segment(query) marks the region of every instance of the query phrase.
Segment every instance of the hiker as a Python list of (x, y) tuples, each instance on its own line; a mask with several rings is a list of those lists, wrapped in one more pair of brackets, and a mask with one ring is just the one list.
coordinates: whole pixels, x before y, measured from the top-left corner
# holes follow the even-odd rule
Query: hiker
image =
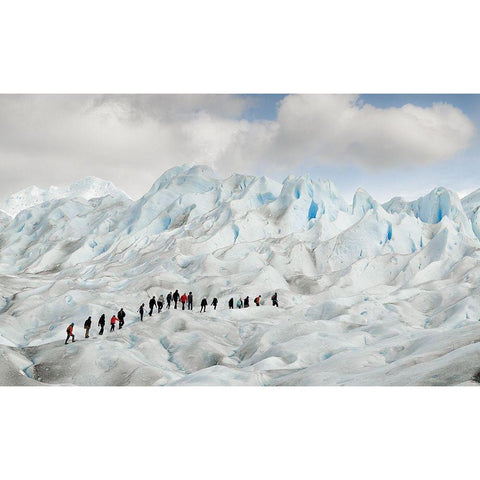
[(85, 338), (89, 338), (89, 331), (91, 327), (91, 316), (89, 316), (87, 320), (84, 323), (85, 334)]
[(229, 301), (229, 309), (233, 309), (234, 307), (234, 301), (233, 296)]
[(271, 299), (272, 301), (272, 305), (278, 307), (278, 303), (277, 294), (276, 292), (272, 295)]
[(145, 305), (143, 302), (142, 305), (139, 307), (138, 311), (140, 314), (140, 320), (143, 321), (144, 309)]
[(185, 292), (181, 297), (180, 300), (182, 304), (182, 310), (185, 310), (185, 304), (187, 301), (187, 296)]
[(204, 297), (201, 302), (201, 309), (200, 311), (201, 313), (203, 309), (203, 312), (206, 312), (206, 307), (208, 303), (206, 298)]
[(236, 305), (237, 305), (237, 308), (242, 308), (243, 306), (243, 302), (241, 298), (239, 298)]
[(189, 310), (193, 310), (193, 296), (192, 292), (189, 292), (187, 300), (187, 309)]
[(73, 322), (67, 327), (66, 331), (67, 333), (67, 337), (65, 341), (65, 344), (67, 344), (70, 337), (72, 337), (72, 343), (75, 342), (75, 338), (73, 332), (74, 323)]
[(121, 329), (124, 324), (124, 319), (126, 315), (122, 307), (117, 314), (117, 315), (119, 322), (119, 329)]
[(174, 303), (174, 309), (177, 309), (177, 304), (180, 297), (180, 295), (177, 288), (177, 290), (174, 293), (172, 299), (173, 297)]
[(260, 306), (260, 303), (261, 295), (260, 295), (254, 299), (254, 303), (258, 306), (256, 307)]
[(244, 308), (248, 308), (249, 306), (249, 296), (247, 296), (244, 300)]
[(152, 316), (153, 309), (156, 305), (155, 295), (150, 299), (149, 304), (150, 309), (149, 314), (149, 316)]
[(113, 332), (115, 329), (115, 323), (118, 319), (113, 315), (110, 321), (111, 329), (110, 327), (110, 332)]
[(158, 313), (160, 313), (162, 311), (164, 303), (164, 296), (162, 295), (161, 294), (157, 302), (158, 309)]
[(214, 298), (211, 305), (215, 306), (214, 307), (214, 310), (216, 310), (218, 302), (218, 299), (216, 298)]
[(103, 335), (104, 331), (105, 323), (105, 314), (102, 314), (97, 325), (101, 327), (99, 333), (99, 335)]
[(167, 308), (170, 309), (172, 298), (172, 292), (168, 292), (170, 293), (168, 294), (166, 299), (167, 301)]

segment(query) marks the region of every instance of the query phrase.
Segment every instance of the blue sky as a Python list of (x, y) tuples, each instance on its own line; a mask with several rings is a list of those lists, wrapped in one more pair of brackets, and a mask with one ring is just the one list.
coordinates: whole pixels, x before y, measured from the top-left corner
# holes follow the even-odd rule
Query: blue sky
[(244, 97), (252, 100), (252, 107), (247, 109), (243, 116), (245, 118), (251, 121), (256, 119), (275, 120), (277, 113), (277, 104), (287, 95), (283, 94), (259, 94), (257, 95), (242, 95)]

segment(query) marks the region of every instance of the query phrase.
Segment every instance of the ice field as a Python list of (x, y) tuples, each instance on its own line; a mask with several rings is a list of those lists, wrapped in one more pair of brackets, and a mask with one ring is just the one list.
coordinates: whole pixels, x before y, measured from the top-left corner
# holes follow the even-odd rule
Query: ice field
[[(31, 186), (0, 204), (0, 385), (429, 385), (477, 385), (473, 378), (480, 370), (480, 189), (461, 200), (456, 193), (440, 187), (411, 203), (397, 197), (382, 205), (360, 188), (350, 203), (343, 199), (331, 182), (290, 176), (282, 184), (267, 178), (237, 175), (221, 180), (209, 167), (186, 165), (167, 170), (144, 196), (135, 202), (108, 182), (91, 177), (65, 188), (39, 189)], [(194, 311), (166, 310), (140, 321), (137, 309), (141, 303), (175, 290), (194, 294)], [(127, 318), (123, 330), (109, 333), (109, 320), (123, 306)], [(250, 308), (228, 310), (227, 301), (250, 296)], [(72, 321), (77, 342), (64, 345), (66, 326)], [(98, 336), (97, 321), (103, 312), (107, 316), (105, 335)], [(93, 326), (89, 339), (84, 339), (83, 323), (90, 314)], [(202, 295), (210, 300), (206, 313), (199, 313)], [(280, 308), (271, 306), (270, 296), (277, 291)], [(263, 305), (256, 307), (252, 300), (261, 293)], [(209, 305), (215, 296), (220, 302), (216, 311)]]

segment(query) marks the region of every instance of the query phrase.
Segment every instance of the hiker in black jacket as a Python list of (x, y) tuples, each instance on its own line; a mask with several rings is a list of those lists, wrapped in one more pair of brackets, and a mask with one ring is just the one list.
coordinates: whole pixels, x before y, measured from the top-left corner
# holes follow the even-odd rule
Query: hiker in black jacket
[(177, 309), (177, 304), (180, 297), (180, 295), (178, 291), (179, 290), (176, 290), (173, 295), (174, 305), (174, 309)]
[(206, 312), (206, 307), (208, 303), (206, 298), (203, 298), (201, 302), (201, 308), (200, 312)]
[(118, 312), (117, 315), (117, 317), (119, 321), (119, 329), (121, 329), (124, 324), (124, 319), (126, 315), (122, 307)]
[(104, 331), (105, 323), (105, 314), (102, 314), (99, 319), (98, 324), (100, 327), (99, 335), (103, 335)]
[(139, 308), (138, 311), (140, 314), (140, 320), (143, 321), (144, 309), (145, 304), (143, 302), (142, 304)]
[(154, 296), (150, 299), (149, 304), (150, 309), (149, 314), (149, 316), (152, 316), (152, 313), (155, 306), (156, 308), (156, 303), (155, 296)]
[(193, 296), (192, 292), (189, 292), (188, 296), (187, 305), (187, 309), (189, 310), (193, 310)]
[(215, 306), (214, 307), (214, 310), (216, 310), (218, 302), (218, 299), (216, 298), (214, 298), (211, 305)]
[(91, 327), (91, 316), (89, 316), (87, 320), (86, 320), (84, 324), (85, 334), (85, 338), (89, 338), (89, 331)]
[(172, 298), (172, 292), (169, 292), (169, 293), (166, 298), (167, 302), (167, 307), (165, 308), (170, 309)]
[(272, 306), (276, 306), (276, 307), (280, 306), (278, 304), (278, 297), (276, 291), (272, 296), (271, 298), (272, 302)]

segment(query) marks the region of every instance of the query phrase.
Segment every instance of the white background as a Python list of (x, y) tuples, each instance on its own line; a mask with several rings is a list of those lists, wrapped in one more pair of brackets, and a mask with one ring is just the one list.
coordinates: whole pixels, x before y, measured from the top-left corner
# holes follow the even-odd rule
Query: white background
[[(168, 8), (155, 1), (94, 1), (77, 2), (25, 1), (0, 8), (0, 91), (4, 93), (138, 92), (169, 93), (478, 93), (478, 16), (473, 2), (424, 2), (338, 1), (330, 3), (301, 1), (178, 1)], [(477, 478), (480, 397), (477, 388), (163, 388), (23, 388), (1, 387), (0, 469), (4, 478), (206, 478), (210, 479), (297, 478)]]

